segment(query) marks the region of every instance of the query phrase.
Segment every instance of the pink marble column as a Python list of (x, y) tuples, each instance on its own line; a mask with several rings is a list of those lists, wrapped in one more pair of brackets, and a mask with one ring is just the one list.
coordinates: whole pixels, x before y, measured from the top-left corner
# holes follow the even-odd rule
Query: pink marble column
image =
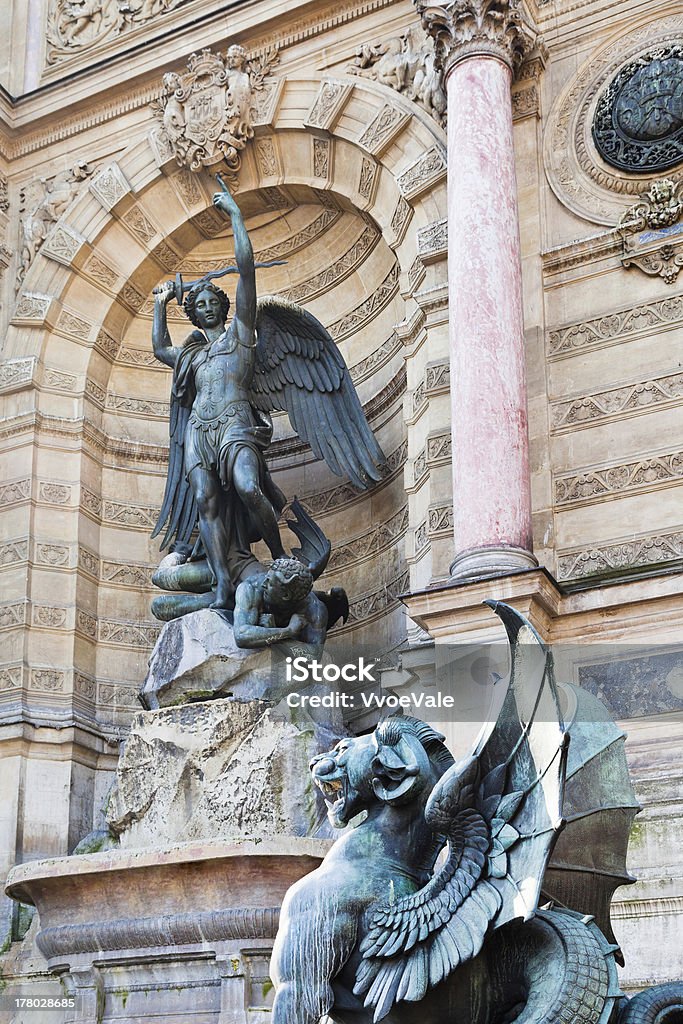
[(434, 36), (437, 53), (444, 67), (448, 102), (448, 144), (449, 322), (452, 410), (454, 559), (450, 573), (455, 580), (506, 574), (536, 565), (532, 542), (520, 245), (512, 129), (511, 88), (512, 72), (532, 47), (536, 36), (518, 0), (453, 0), (436, 7), (416, 1), (425, 27)]
[(449, 276), (454, 525), (455, 558), (450, 571), (454, 578), (504, 573), (537, 564), (531, 553), (532, 544), (520, 250), (510, 93), (511, 69), (502, 61), (490, 55), (474, 55), (456, 63), (447, 76), (449, 164), (448, 173)]

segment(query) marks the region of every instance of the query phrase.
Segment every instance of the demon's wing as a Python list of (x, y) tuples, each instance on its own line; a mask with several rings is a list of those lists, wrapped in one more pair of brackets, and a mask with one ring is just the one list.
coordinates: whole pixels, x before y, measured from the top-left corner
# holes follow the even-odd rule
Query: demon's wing
[(426, 822), (436, 835), (446, 836), (448, 859), (426, 886), (411, 895), (381, 907), (372, 914), (368, 933), (360, 947), (363, 958), (357, 972), (355, 994), (365, 995), (365, 1006), (374, 1006), (374, 1021), (382, 1020), (399, 1000), (417, 1001), (462, 963), (477, 955), (489, 930), (515, 917), (529, 918), (536, 909), (545, 867), (562, 824), (562, 811), (567, 745), (550, 655), (531, 625), (511, 607), (497, 602), (491, 605), (505, 624), (511, 646), (512, 668), (509, 682), (497, 684), (499, 710), (496, 720), (484, 727), (471, 755), (448, 769), (434, 788), (425, 809)]
[(323, 459), (336, 475), (347, 475), (355, 486), (366, 489), (381, 478), (385, 458), (368, 424), (341, 353), (327, 330), (313, 315), (296, 304), (274, 296), (259, 299), (256, 323), (257, 339), (256, 368), (251, 390), (251, 403), (264, 412), (279, 410), (286, 411), (295, 430), (302, 440), (309, 443), (316, 456)]
[(198, 519), (197, 507), (192, 490), (185, 476), (184, 463), (184, 438), (194, 396), (194, 383), (191, 372), (191, 358), (197, 348), (205, 343), (203, 337), (197, 331), (183, 349), (175, 369), (170, 401), (169, 434), (169, 463), (165, 491), (159, 516), (152, 534), (153, 539), (165, 528), (165, 532), (160, 547), (164, 549), (173, 543), (189, 544)]

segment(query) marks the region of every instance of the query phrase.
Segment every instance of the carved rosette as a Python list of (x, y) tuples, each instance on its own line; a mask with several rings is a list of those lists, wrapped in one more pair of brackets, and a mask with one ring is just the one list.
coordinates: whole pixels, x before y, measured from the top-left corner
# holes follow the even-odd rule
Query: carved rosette
[(438, 64), (446, 74), (459, 61), (469, 56), (480, 55), (493, 56), (503, 61), (515, 73), (537, 44), (538, 33), (520, 0), (454, 0), (441, 4), (431, 4), (422, 0), (414, 0), (424, 28), (434, 38)]

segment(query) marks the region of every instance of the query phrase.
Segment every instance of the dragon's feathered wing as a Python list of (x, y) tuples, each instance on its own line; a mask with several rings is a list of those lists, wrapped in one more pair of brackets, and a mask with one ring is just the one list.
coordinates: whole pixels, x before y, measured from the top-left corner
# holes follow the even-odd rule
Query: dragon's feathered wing
[(528, 918), (536, 909), (545, 867), (563, 822), (562, 812), (567, 746), (550, 654), (531, 625), (513, 609), (501, 603), (491, 603), (506, 627), (511, 647), (512, 669), (508, 684), (497, 683), (495, 698), (500, 706), (495, 720), (485, 726), (470, 756), (447, 770), (432, 791), (424, 815), (433, 832), (448, 839), (448, 856), (442, 867), (421, 890), (372, 912), (368, 933), (359, 947), (364, 957), (358, 968), (354, 993), (365, 996), (365, 1006), (373, 1006), (375, 1022), (387, 1015), (396, 1001), (417, 1001), (464, 962), (478, 954), (488, 930), (516, 917)]
[(301, 439), (309, 444), (316, 456), (323, 459), (335, 474), (348, 476), (355, 486), (365, 489), (381, 478), (385, 458), (367, 422), (344, 360), (336, 344), (324, 326), (310, 313), (296, 304), (275, 296), (267, 296), (259, 299), (256, 323), (257, 340), (256, 368), (251, 388), (251, 402), (263, 412), (286, 411), (295, 430)]

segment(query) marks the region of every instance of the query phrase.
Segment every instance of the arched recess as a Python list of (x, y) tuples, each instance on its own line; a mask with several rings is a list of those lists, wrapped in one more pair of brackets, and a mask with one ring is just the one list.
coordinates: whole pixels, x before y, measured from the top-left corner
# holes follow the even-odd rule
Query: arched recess
[[(290, 79), (283, 81), (272, 110), (264, 115), (244, 155), (238, 193), (256, 237), (270, 215), (287, 208), (291, 219), (307, 204), (338, 219), (320, 231), (321, 252), (337, 230), (333, 259), (321, 267), (310, 239), (293, 246), (289, 268), (259, 280), (260, 291), (288, 288), (335, 332), (392, 467), (388, 481), (370, 496), (355, 496), (296, 444), (286, 423), (276, 423), (275, 466), (289, 495), (297, 490), (308, 498), (339, 553), (329, 582), (346, 584), (354, 604), (353, 636), (389, 647), (402, 640), (405, 628), (397, 594), (434, 577), (434, 550), (451, 541), (447, 519), (450, 490), (448, 405), (445, 258), (445, 140), (442, 130), (417, 107), (384, 87), (358, 79)], [(69, 609), (74, 651), (58, 646), (65, 672), (100, 705), (128, 709), (157, 630), (147, 611), (149, 570), (159, 556), (148, 532), (163, 487), (166, 373), (148, 358), (151, 288), (185, 263), (192, 272), (220, 238), (224, 223), (210, 205), (213, 178), (181, 170), (147, 138), (133, 142), (117, 161), (100, 170), (54, 228), (28, 271), (7, 340), (7, 357), (35, 358), (32, 397), (36, 414), (54, 440), (57, 421), (70, 424), (59, 458), (37, 459), (38, 490), (28, 530), (34, 545), (61, 547), (67, 553), (60, 566), (33, 567), (30, 601), (43, 601), (58, 567), (71, 570), (60, 582), (60, 601)], [(55, 518), (54, 502), (41, 503), (47, 482), (66, 496)]]

